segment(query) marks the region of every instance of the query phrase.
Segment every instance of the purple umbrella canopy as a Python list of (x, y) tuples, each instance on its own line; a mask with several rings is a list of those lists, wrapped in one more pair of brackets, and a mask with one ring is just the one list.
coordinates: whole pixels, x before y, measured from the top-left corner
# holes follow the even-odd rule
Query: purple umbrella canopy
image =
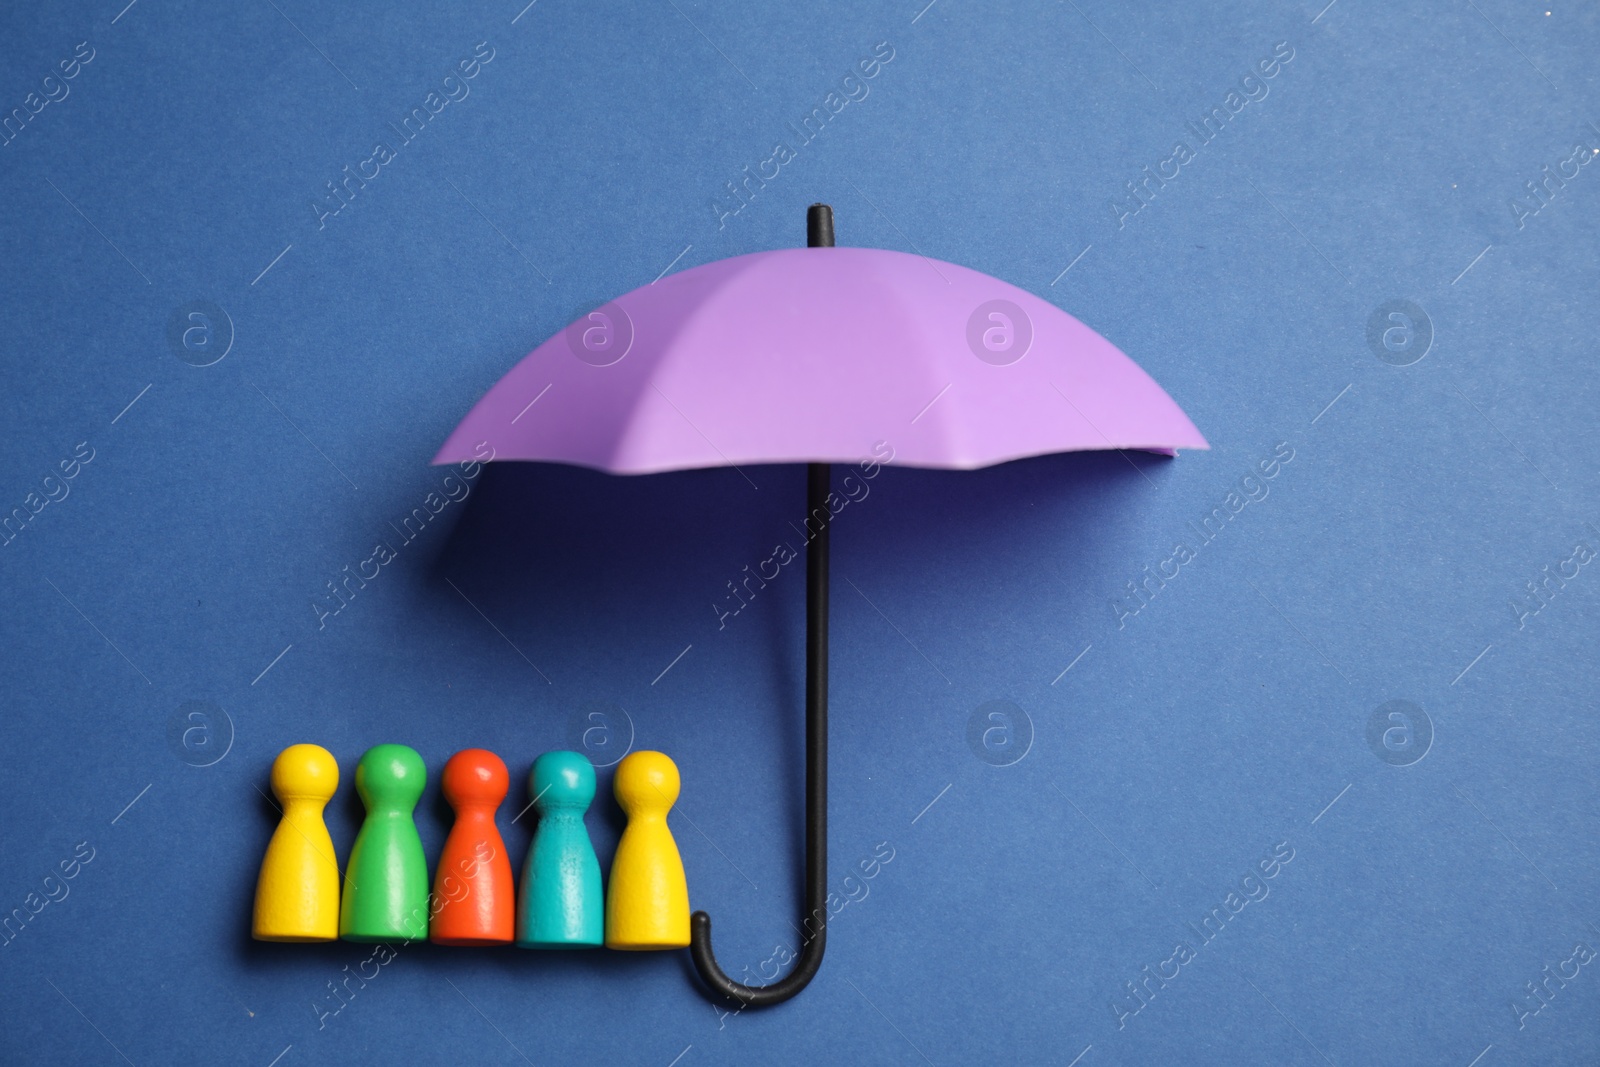
[(990, 276), (954, 264), (887, 250), (834, 247), (832, 209), (817, 204), (808, 209), (808, 248), (755, 253), (706, 264), (643, 286), (587, 314), (531, 352), (486, 393), (438, 451), (435, 464), (484, 459), (565, 462), (619, 474), (774, 463), (806, 462), (806, 828), (802, 948), (791, 972), (766, 986), (749, 986), (731, 979), (714, 959), (709, 915), (695, 911), (688, 934), (691, 959), (709, 991), (747, 1007), (778, 1004), (802, 990), (821, 967), (827, 923), (827, 748), (830, 495), (831, 463), (891, 458), (896, 465), (967, 469), (1054, 452), (1129, 448), (1175, 455), (1177, 449), (1210, 447), (1188, 417), (1142, 369), (1099, 334), (1046, 301)]
[(805, 248), (754, 253), (705, 264), (643, 286), (590, 313), (535, 349), (486, 393), (440, 449), (434, 464), (480, 459), (479, 444), (488, 442), (496, 459), (559, 461), (628, 475), (689, 468), (788, 462), (852, 462), (872, 454), (878, 441), (892, 445), (896, 465), (969, 469), (1023, 457), (1066, 451), (1125, 448), (1162, 452), (1209, 447), (1191, 420), (1139, 366), (1082, 322), (1038, 297), (970, 268), (895, 251), (864, 248)]

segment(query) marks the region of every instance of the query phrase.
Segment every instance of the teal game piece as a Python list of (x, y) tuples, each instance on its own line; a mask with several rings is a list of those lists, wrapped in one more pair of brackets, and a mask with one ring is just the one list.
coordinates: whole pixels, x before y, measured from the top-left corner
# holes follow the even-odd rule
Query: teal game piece
[(426, 766), (417, 751), (405, 745), (384, 744), (371, 747), (360, 760), (355, 773), (356, 787), (367, 813), (349, 857), (340, 913), (340, 935), (343, 940), (366, 943), (427, 940), (429, 929), (429, 870), (413, 814), (426, 782)]
[(569, 948), (598, 946), (603, 943), (605, 902), (599, 864), (583, 818), (596, 792), (596, 774), (588, 758), (576, 752), (556, 751), (540, 755), (531, 768), (529, 786), (540, 818), (525, 863), (518, 902), (516, 945), (527, 948)]

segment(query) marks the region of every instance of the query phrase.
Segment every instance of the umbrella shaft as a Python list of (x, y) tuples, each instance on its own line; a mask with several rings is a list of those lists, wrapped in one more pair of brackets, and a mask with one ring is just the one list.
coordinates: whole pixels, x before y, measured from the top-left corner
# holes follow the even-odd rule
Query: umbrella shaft
[(815, 525), (817, 531), (807, 543), (806, 626), (806, 860), (805, 889), (807, 925), (815, 929), (815, 938), (823, 940), (827, 914), (827, 818), (829, 547), (831, 516), (828, 505), (831, 465), (816, 463), (807, 466), (807, 526)]
[[(808, 952), (795, 974), (802, 986), (819, 965), (825, 941), (827, 882), (827, 810), (829, 559), (831, 465), (824, 463), (811, 463), (807, 469), (807, 528), (815, 521), (816, 532), (807, 545), (806, 712), (806, 866), (805, 881), (806, 925), (816, 944), (807, 945)], [(827, 205), (814, 203), (807, 212), (807, 247), (833, 247), (835, 243), (832, 208)]]

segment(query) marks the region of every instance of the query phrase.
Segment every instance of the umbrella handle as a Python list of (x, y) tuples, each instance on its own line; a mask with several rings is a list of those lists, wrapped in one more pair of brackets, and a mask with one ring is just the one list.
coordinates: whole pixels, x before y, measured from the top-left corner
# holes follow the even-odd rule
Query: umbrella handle
[[(814, 516), (822, 516), (807, 541), (806, 726), (806, 838), (805, 911), (801, 925), (802, 946), (797, 964), (787, 976), (766, 986), (751, 986), (730, 979), (716, 961), (711, 944), (711, 919), (705, 911), (695, 911), (691, 918), (691, 958), (702, 980), (711, 990), (748, 1008), (778, 1004), (798, 994), (818, 972), (824, 955), (827, 916), (827, 743), (829, 546), (831, 465), (815, 463), (807, 465), (807, 531)], [(812, 204), (807, 211), (808, 247), (835, 247), (832, 208), (826, 204)]]
[(786, 977), (765, 986), (749, 986), (729, 978), (716, 961), (711, 943), (711, 919), (705, 911), (696, 911), (691, 918), (691, 958), (704, 983), (715, 992), (748, 1008), (778, 1004), (798, 994), (818, 972), (824, 954), (827, 917), (827, 727), (829, 510), (827, 504), (831, 469), (828, 464), (809, 464), (808, 473), (807, 527), (819, 512), (822, 518), (807, 544), (806, 725), (806, 834), (805, 911), (801, 923), (802, 944), (797, 964)]

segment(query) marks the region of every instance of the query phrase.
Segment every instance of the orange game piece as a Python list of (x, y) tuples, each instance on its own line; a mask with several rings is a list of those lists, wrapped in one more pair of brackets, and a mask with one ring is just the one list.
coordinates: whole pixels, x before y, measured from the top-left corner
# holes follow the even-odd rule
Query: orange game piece
[(442, 792), (457, 814), (436, 868), (433, 888), (435, 913), (430, 925), (430, 940), (437, 944), (456, 945), (510, 944), (515, 934), (515, 896), (511, 863), (495, 821), (496, 811), (509, 790), (509, 775), (503, 760), (485, 749), (466, 749), (449, 758), (441, 777)]

